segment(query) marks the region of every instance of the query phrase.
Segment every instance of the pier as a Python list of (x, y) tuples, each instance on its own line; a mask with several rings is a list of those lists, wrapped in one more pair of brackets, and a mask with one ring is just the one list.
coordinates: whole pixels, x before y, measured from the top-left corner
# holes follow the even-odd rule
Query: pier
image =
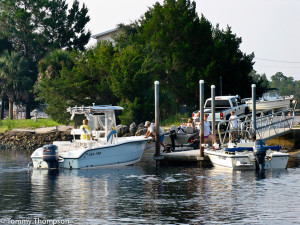
[[(231, 125), (231, 121), (228, 120), (217, 123), (217, 130), (215, 133), (214, 108), (212, 106), (212, 131), (218, 138), (221, 147), (226, 147), (226, 143), (233, 142), (235, 141), (233, 136), (237, 137), (240, 139), (250, 140), (259, 139), (265, 141), (288, 134), (292, 131), (296, 108), (297, 103), (295, 99), (293, 102), (291, 108), (282, 109), (277, 111), (273, 110), (256, 111), (256, 87), (253, 83), (251, 87), (252, 91), (252, 113), (238, 117), (238, 128), (234, 130), (230, 129)], [(203, 150), (205, 145), (203, 142), (203, 125), (200, 128), (200, 142), (199, 149), (185, 150), (176, 149), (177, 151), (169, 153), (157, 153), (160, 151), (156, 151), (154, 158), (157, 162), (164, 161), (168, 162), (171, 161), (184, 162), (182, 163), (191, 162), (196, 162), (205, 165), (209, 164), (209, 159), (204, 155)], [(204, 80), (199, 81), (200, 97), (200, 117), (203, 122), (204, 112)], [(215, 86), (211, 85), (212, 100), (212, 105), (214, 105), (215, 93)], [(232, 135), (234, 131), (236, 135)], [(156, 99), (158, 96), (156, 92)], [(156, 106), (156, 113), (158, 109)]]
[[(250, 139), (254, 137), (257, 139), (261, 139), (264, 141), (284, 135), (291, 132), (293, 126), (294, 118), (295, 118), (294, 114), (295, 108), (289, 108), (291, 109), (286, 109), (279, 111), (271, 113), (267, 111), (256, 112), (255, 121), (255, 130), (253, 124), (253, 115), (251, 114), (240, 116), (238, 122), (238, 129), (234, 131), (241, 137), (245, 139)], [(232, 140), (232, 130), (230, 130), (230, 121), (226, 121), (218, 123), (218, 133), (220, 144), (222, 145), (229, 140)], [(224, 131), (221, 127), (225, 127)]]

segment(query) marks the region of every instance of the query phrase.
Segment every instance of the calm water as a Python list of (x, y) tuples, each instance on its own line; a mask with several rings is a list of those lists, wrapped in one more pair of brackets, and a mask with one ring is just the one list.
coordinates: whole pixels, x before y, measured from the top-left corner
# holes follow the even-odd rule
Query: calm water
[(299, 224), (300, 218), (300, 169), (299, 165), (283, 170), (266, 171), (264, 180), (254, 171), (235, 172), (213, 168), (204, 169), (193, 167), (164, 167), (157, 170), (152, 164), (144, 163), (134, 166), (107, 169), (50, 171), (46, 170), (29, 170), (26, 165), (30, 160), (30, 154), (5, 150), (0, 152), (0, 224), (32, 224), (52, 224), (56, 223), (73, 224)]

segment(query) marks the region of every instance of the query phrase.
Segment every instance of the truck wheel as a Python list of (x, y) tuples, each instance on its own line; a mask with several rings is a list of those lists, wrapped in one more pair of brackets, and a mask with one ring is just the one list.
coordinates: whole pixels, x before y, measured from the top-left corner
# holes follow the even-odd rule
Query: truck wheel
[(246, 107), (245, 110), (245, 115), (248, 115), (250, 111), (248, 107)]
[(229, 119), (231, 115), (229, 114), (230, 115), (226, 115), (226, 120), (230, 120)]

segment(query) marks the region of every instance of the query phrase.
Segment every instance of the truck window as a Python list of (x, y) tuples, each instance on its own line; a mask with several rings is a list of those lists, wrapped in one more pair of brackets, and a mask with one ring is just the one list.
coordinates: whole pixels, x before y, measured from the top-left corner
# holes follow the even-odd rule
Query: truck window
[[(231, 106), (229, 101), (227, 100), (215, 100), (215, 107), (226, 108), (230, 108)], [(205, 106), (205, 108), (211, 108), (211, 100), (207, 100)]]
[(231, 99), (233, 106), (234, 107), (238, 106), (237, 105), (236, 99)]

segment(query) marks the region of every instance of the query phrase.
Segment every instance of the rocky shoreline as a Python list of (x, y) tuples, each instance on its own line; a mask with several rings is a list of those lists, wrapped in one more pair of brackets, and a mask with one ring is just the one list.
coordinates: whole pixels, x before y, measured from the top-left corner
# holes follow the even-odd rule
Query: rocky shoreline
[[(53, 126), (55, 127), (39, 128), (34, 130), (24, 129), (16, 129), (9, 131), (5, 131), (4, 133), (0, 133), (0, 149), (23, 150), (28, 150), (32, 151), (44, 145), (51, 144), (55, 141), (72, 141), (74, 136), (69, 133), (73, 128), (73, 126)], [(294, 129), (292, 133), (286, 135), (275, 139), (270, 140), (265, 143), (268, 145), (281, 145), (283, 149), (287, 150), (289, 152), (293, 152), (300, 148), (300, 144), (298, 138), (299, 133), (300, 129)], [(127, 136), (141, 136), (146, 134), (147, 130), (143, 123), (137, 125), (133, 122), (130, 126), (124, 125), (118, 125), (116, 128), (118, 137)]]
[(50, 144), (54, 141), (71, 141), (73, 138), (70, 132), (71, 127), (65, 126), (56, 126), (58, 127), (40, 128), (34, 130), (22, 129), (16, 129), (9, 131), (5, 131), (4, 133), (0, 133), (0, 149), (23, 150), (34, 150), (44, 145)]
[[(73, 128), (73, 126), (53, 126), (55, 127), (39, 128), (34, 130), (28, 129), (14, 129), (10, 131), (5, 131), (4, 133), (0, 133), (0, 149), (23, 150), (34, 150), (44, 145), (51, 144), (55, 141), (72, 141), (74, 136), (69, 133)], [(118, 125), (116, 128), (118, 137), (125, 136), (140, 136), (145, 134), (147, 130), (142, 123), (137, 126), (134, 122), (130, 126), (124, 125)]]

